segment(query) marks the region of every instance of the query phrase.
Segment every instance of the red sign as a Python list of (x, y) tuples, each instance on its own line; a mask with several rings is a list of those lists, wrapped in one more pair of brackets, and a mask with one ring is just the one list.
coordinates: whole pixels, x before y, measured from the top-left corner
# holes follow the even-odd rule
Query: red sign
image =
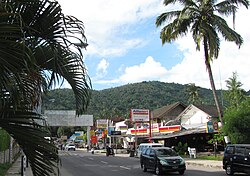
[(97, 143), (97, 136), (91, 136), (91, 143), (93, 144)]
[(131, 130), (131, 134), (136, 135), (140, 135), (147, 134), (148, 133), (146, 128), (141, 129)]
[(164, 126), (159, 128), (159, 132), (162, 133), (168, 133), (172, 132), (179, 131), (181, 130), (181, 126), (179, 125), (175, 125), (173, 126)]

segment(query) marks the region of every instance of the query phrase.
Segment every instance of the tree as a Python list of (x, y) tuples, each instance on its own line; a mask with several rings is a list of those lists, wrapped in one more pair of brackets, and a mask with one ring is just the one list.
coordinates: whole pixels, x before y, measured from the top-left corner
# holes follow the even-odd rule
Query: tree
[(188, 93), (189, 97), (188, 102), (192, 104), (199, 103), (201, 102), (199, 92), (199, 88), (197, 86), (196, 87), (194, 83), (190, 83), (187, 88), (186, 91)]
[(23, 1), (9, 0), (2, 0), (0, 3), (0, 99), (0, 126), (10, 134), (19, 144), (28, 158), (34, 176), (56, 175), (59, 159), (56, 147), (49, 141), (44, 138), (50, 134), (39, 111), (41, 103), (41, 95), (48, 90), (54, 88), (54, 86), (62, 84), (65, 79), (71, 86), (75, 95), (76, 101), (76, 115), (79, 115), (86, 111), (90, 98), (91, 83), (86, 71), (83, 61), (82, 48), (87, 47), (87, 42), (84, 32), (84, 27), (83, 22), (72, 16), (67, 16), (63, 14), (60, 6), (57, 1), (51, 0), (27, 0)]
[(246, 99), (246, 92), (241, 88), (243, 84), (239, 81), (238, 82), (237, 76), (237, 72), (233, 72), (233, 73), (232, 77), (227, 80), (226, 79), (226, 83), (228, 90), (225, 94), (225, 97), (228, 103), (229, 103), (229, 107), (236, 108), (239, 106), (242, 101)]
[[(177, 10), (173, 11), (165, 12), (158, 16), (156, 20), (156, 26), (158, 27), (166, 24), (161, 30), (160, 36), (163, 45), (167, 42), (171, 42), (175, 40), (179, 37), (186, 34), (190, 29), (192, 33), (193, 38), (196, 45), (196, 48), (199, 52), (201, 47), (200, 48), (201, 41), (204, 46), (205, 63), (209, 76), (210, 82), (212, 89), (215, 102), (220, 120), (222, 123), (222, 111), (218, 99), (212, 73), (211, 63), (214, 59), (218, 58), (220, 46), (220, 39), (218, 34), (220, 33), (226, 41), (231, 41), (236, 43), (240, 47), (243, 42), (242, 38), (239, 34), (229, 27), (226, 21), (218, 15), (223, 15), (228, 16), (232, 14), (235, 18), (235, 13), (239, 5), (243, 4), (247, 9), (249, 5), (248, 0), (226, 0), (216, 3), (216, 0), (164, 0), (163, 2), (165, 6), (178, 2), (183, 6), (182, 10)], [(168, 20), (172, 20), (172, 21), (168, 23)]]
[(239, 106), (237, 107), (231, 108), (226, 110), (224, 118), (225, 123), (224, 124), (223, 129), (224, 133), (228, 134), (232, 143), (250, 143), (250, 135), (249, 137), (250, 131), (249, 125), (250, 121), (250, 107), (249, 109), (250, 103), (250, 98), (247, 98), (245, 101), (241, 102)]

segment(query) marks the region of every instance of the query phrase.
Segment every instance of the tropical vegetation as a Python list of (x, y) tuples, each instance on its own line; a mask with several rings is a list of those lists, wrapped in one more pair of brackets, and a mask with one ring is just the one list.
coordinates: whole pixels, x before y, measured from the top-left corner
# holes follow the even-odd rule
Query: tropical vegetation
[(227, 81), (226, 79), (226, 85), (228, 89), (228, 90), (224, 92), (224, 96), (226, 101), (227, 101), (227, 108), (237, 108), (240, 104), (242, 101), (246, 99), (246, 91), (240, 87), (244, 86), (243, 85), (238, 79), (238, 77), (237, 72), (233, 72), (232, 78), (231, 76)]
[(59, 161), (57, 149), (52, 143), (43, 137), (51, 135), (49, 131), (43, 123), (43, 119), (39, 109), (41, 104), (41, 95), (50, 89), (61, 85), (64, 79), (71, 85), (75, 99), (75, 103), (76, 115), (82, 114), (88, 106), (91, 93), (91, 83), (84, 66), (83, 61), (82, 48), (87, 47), (87, 41), (84, 32), (84, 27), (83, 22), (72, 16), (64, 15), (58, 2), (53, 0), (27, 0), (23, 1), (11, 0), (2, 0), (0, 3), (0, 127), (8, 132), (18, 143), (28, 158), (34, 176), (54, 175), (58, 174), (57, 170)]
[[(148, 81), (150, 82), (143, 81), (145, 82), (129, 84), (121, 86), (98, 91), (93, 89), (92, 93), (92, 97), (86, 113), (89, 114), (93, 114), (95, 119), (104, 118), (111, 118), (111, 119), (119, 117), (129, 118), (130, 108), (142, 108), (147, 109), (154, 110), (158, 108), (178, 102), (181, 102), (187, 105), (189, 104), (190, 95), (187, 91), (189, 84), (185, 85), (173, 83), (167, 83), (156, 81)], [(56, 89), (49, 91), (44, 99), (44, 106), (42, 107), (43, 111), (47, 109), (50, 110), (74, 110), (74, 98), (73, 94), (72, 89)], [(200, 100), (201, 100), (200, 104), (214, 105), (213, 95), (211, 90), (206, 88), (198, 87)], [(221, 94), (221, 90), (218, 90), (218, 93)], [(54, 102), (50, 101), (53, 98)]]
[(156, 26), (158, 27), (163, 26), (160, 33), (160, 37), (163, 44), (171, 42), (176, 40), (180, 37), (187, 34), (189, 32), (191, 32), (194, 41), (196, 45), (196, 49), (200, 52), (202, 43), (205, 57), (205, 63), (214, 97), (215, 102), (218, 112), (221, 123), (222, 121), (222, 112), (221, 105), (218, 99), (215, 86), (211, 67), (211, 63), (213, 59), (217, 59), (219, 55), (220, 45), (220, 38), (219, 33), (227, 41), (233, 42), (240, 47), (243, 42), (242, 37), (238, 33), (228, 26), (227, 21), (222, 17), (228, 17), (229, 15), (233, 15), (233, 19), (235, 19), (235, 15), (240, 5), (244, 5), (247, 9), (249, 5), (249, 0), (226, 0), (217, 2), (216, 0), (164, 0), (163, 3), (166, 6), (179, 4), (182, 9), (180, 10), (167, 11), (158, 16), (156, 20)]
[(231, 142), (234, 143), (245, 143), (249, 144), (250, 142), (250, 135), (249, 137), (250, 131), (249, 125), (250, 123), (250, 98), (247, 98), (247, 99), (240, 103), (240, 105), (236, 107), (228, 109), (225, 114), (224, 118), (225, 120), (225, 124), (223, 127), (223, 132), (230, 137)]

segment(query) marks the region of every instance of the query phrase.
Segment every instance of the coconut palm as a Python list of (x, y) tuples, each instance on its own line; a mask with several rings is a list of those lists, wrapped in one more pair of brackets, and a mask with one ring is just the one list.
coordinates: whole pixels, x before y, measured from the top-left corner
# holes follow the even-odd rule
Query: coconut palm
[(226, 79), (226, 85), (228, 89), (228, 90), (225, 95), (227, 96), (225, 97), (228, 101), (229, 103), (229, 107), (234, 108), (235, 108), (239, 107), (240, 103), (244, 100), (246, 99), (246, 92), (241, 88), (243, 85), (238, 79), (237, 72), (233, 72), (232, 78), (231, 76), (227, 81)]
[(41, 94), (57, 85), (61, 85), (64, 79), (70, 84), (74, 92), (76, 100), (76, 115), (82, 114), (86, 109), (89, 103), (91, 88), (91, 83), (86, 71), (83, 61), (82, 48), (87, 47), (87, 42), (84, 32), (84, 27), (83, 22), (72, 16), (67, 16), (62, 13), (60, 5), (55, 0), (2, 0), (0, 3), (0, 126), (8, 132), (19, 144), (28, 158), (30, 164), (33, 172), (34, 176), (57, 174), (57, 170), (59, 161), (57, 149), (50, 141), (43, 137), (51, 135), (43, 122), (43, 118), (39, 112), (39, 106), (41, 103)]
[(190, 31), (191, 32), (198, 51), (200, 50), (202, 42), (205, 56), (205, 63), (209, 76), (211, 86), (213, 93), (214, 98), (220, 120), (222, 123), (222, 113), (220, 103), (219, 103), (213, 78), (211, 66), (211, 62), (215, 59), (218, 58), (220, 46), (220, 42), (219, 33), (227, 41), (231, 41), (236, 43), (240, 47), (243, 42), (242, 37), (235, 31), (229, 27), (227, 23), (220, 15), (224, 16), (228, 16), (232, 14), (234, 18), (239, 5), (244, 5), (247, 9), (249, 5), (249, 0), (225, 0), (218, 3), (216, 0), (164, 0), (163, 3), (166, 6), (177, 3), (183, 7), (181, 10), (171, 11), (165, 12), (158, 16), (156, 20), (156, 26), (158, 27), (164, 25), (161, 30), (160, 37), (162, 41), (162, 44), (176, 40), (179, 37), (185, 35)]
[(189, 83), (191, 84), (188, 84), (186, 91), (188, 93), (189, 99), (188, 97), (188, 102), (192, 104), (198, 103), (202, 102), (200, 100), (199, 88), (197, 86), (196, 87), (194, 83)]

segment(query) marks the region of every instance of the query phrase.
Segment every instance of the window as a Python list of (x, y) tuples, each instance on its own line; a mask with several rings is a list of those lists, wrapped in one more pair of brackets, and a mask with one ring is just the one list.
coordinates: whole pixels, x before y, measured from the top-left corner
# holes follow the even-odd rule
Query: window
[(246, 156), (250, 156), (250, 147), (247, 147), (246, 150)]
[(148, 148), (147, 150), (146, 148), (145, 154), (148, 155), (150, 154), (150, 148)]
[(234, 152), (234, 147), (232, 146), (230, 146), (226, 148), (226, 153), (229, 154), (233, 154)]
[(239, 147), (237, 146), (235, 150), (235, 154), (242, 155), (246, 154), (245, 153), (245, 147)]
[(150, 149), (148, 150), (150, 150), (149, 154), (151, 155), (155, 155), (155, 154), (154, 150)]

